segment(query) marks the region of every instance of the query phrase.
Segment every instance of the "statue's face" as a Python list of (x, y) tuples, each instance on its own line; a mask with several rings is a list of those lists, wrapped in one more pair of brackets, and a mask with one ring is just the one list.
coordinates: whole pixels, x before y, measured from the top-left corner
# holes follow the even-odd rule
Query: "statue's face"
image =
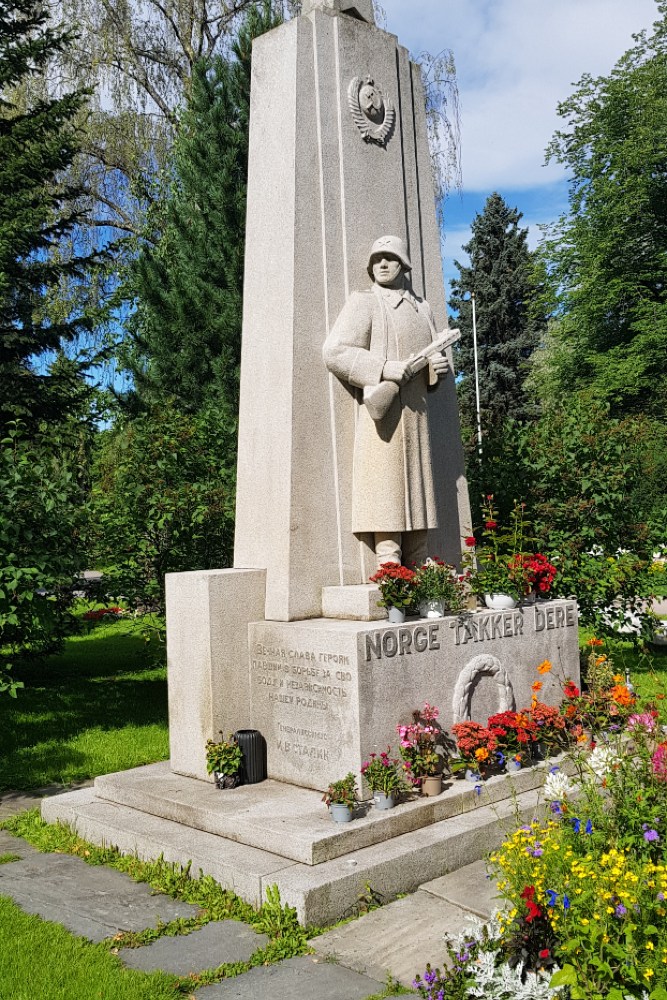
[(399, 283), (402, 278), (403, 271), (403, 267), (399, 259), (392, 255), (388, 254), (374, 257), (372, 264), (372, 269), (375, 282), (380, 285), (386, 287), (393, 287)]

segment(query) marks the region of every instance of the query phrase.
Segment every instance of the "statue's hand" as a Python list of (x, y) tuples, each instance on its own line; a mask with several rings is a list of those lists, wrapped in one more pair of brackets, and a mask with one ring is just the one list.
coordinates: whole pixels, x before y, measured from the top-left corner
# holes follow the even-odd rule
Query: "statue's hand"
[(449, 370), (449, 363), (447, 358), (444, 354), (435, 354), (429, 358), (431, 366), (438, 377), (439, 378), (446, 376)]
[(382, 377), (384, 381), (392, 381), (400, 386), (406, 383), (410, 377), (409, 368), (410, 370), (410, 361), (387, 361), (384, 365), (382, 373)]

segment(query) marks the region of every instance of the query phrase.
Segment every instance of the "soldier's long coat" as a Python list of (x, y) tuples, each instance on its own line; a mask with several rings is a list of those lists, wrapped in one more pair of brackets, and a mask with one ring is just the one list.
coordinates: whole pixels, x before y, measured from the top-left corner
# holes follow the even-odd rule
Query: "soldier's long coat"
[[(401, 388), (385, 416), (375, 423), (364, 404), (358, 408), (353, 469), (352, 531), (357, 533), (372, 532), (401, 532), (438, 527), (431, 460), (427, 397), (428, 388), (437, 384), (437, 376), (429, 365)], [(374, 285), (371, 291), (354, 293), (349, 297), (324, 345), (323, 356), (328, 368), (340, 379), (362, 390), (380, 383), (386, 360), (405, 360), (438, 338), (430, 305), (406, 290), (393, 290)]]

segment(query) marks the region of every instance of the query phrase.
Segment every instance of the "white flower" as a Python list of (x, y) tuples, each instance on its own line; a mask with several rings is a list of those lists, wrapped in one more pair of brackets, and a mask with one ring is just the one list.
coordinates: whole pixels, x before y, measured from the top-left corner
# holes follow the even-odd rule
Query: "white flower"
[(586, 764), (595, 775), (600, 779), (604, 778), (614, 767), (619, 761), (618, 754), (610, 747), (601, 745), (597, 745), (586, 759)]
[(553, 770), (547, 775), (544, 786), (544, 796), (547, 801), (562, 801), (575, 792), (575, 787), (566, 774), (558, 770)]

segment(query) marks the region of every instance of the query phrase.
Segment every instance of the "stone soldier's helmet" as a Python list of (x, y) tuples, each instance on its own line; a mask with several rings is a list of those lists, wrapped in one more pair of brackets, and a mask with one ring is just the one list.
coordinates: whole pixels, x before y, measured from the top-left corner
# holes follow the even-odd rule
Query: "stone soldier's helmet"
[(405, 242), (400, 237), (394, 236), (383, 236), (376, 240), (371, 249), (369, 259), (367, 270), (371, 278), (373, 278), (372, 266), (375, 258), (388, 254), (397, 258), (401, 263), (406, 271), (412, 270), (412, 267)]

